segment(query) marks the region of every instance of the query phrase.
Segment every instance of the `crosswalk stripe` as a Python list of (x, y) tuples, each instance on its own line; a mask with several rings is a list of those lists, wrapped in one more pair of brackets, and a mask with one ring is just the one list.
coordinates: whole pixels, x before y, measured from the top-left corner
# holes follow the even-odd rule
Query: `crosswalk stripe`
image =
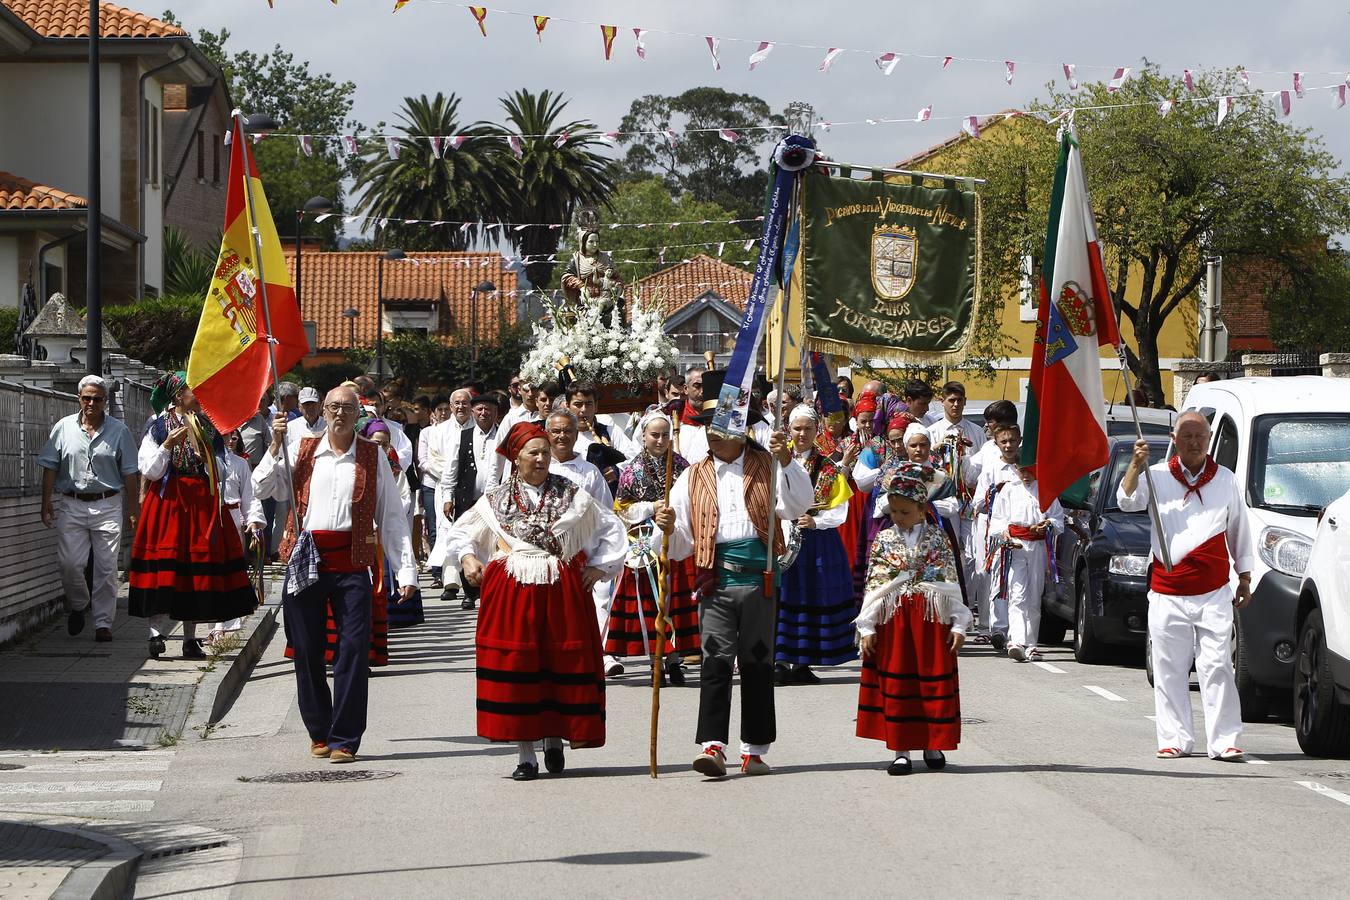
[(1337, 801), (1343, 804), (1350, 805), (1350, 795), (1341, 792), (1325, 786), (1317, 782), (1301, 781), (1295, 783), (1312, 791)]
[(1125, 698), (1113, 693), (1110, 691), (1095, 685), (1084, 685), (1083, 687), (1089, 691), (1110, 701), (1119, 702), (1128, 702)]
[(134, 812), (145, 812), (153, 810), (154, 800), (102, 800), (98, 801), (21, 802), (0, 803), (0, 813), (31, 813), (61, 815), (96, 816)]
[(1049, 663), (1041, 661), (1032, 663), (1036, 666), (1046, 671), (1056, 674), (1066, 674), (1065, 670), (1063, 670)]
[(88, 758), (107, 758), (118, 757), (128, 759), (172, 758), (178, 752), (174, 750), (114, 750), (110, 751), (72, 750), (46, 753), (40, 752), (10, 751), (0, 752), (0, 758), (65, 759)]
[(24, 765), (23, 769), (17, 771), (13, 774), (44, 773), (56, 774), (89, 773), (147, 772), (167, 771), (172, 761), (164, 758), (163, 760), (129, 761), (114, 761), (92, 760), (86, 763), (74, 762), (33, 763)]
[(148, 780), (142, 781), (130, 780), (128, 781), (82, 781), (62, 782), (58, 781), (44, 782), (20, 782), (0, 783), (0, 795), (74, 793), (115, 793), (138, 792), (156, 792), (160, 790), (163, 782), (159, 780)]

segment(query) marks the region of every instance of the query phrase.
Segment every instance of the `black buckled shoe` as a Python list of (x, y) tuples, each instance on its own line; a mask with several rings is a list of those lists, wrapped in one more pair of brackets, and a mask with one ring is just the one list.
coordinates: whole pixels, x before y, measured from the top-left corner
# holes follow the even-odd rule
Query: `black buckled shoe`
[(181, 657), (184, 659), (206, 659), (207, 655), (204, 650), (202, 640), (195, 638), (183, 640)]
[(520, 763), (515, 769), (511, 776), (513, 781), (529, 781), (538, 779), (539, 772), (537, 764), (525, 763)]
[(897, 757), (887, 768), (887, 774), (893, 776), (901, 776), (911, 774), (912, 770), (912, 765), (911, 760), (907, 757)]
[(678, 656), (672, 655), (668, 655), (664, 661), (664, 670), (669, 682), (673, 686), (684, 686), (686, 682), (685, 676), (681, 662)]
[(565, 768), (565, 757), (563, 747), (546, 747), (543, 752), (545, 770), (552, 774), (561, 774)]
[(163, 636), (157, 635), (149, 638), (149, 657), (156, 660), (166, 652), (166, 643)]
[(942, 751), (923, 751), (923, 760), (928, 769), (933, 770), (940, 770), (944, 769), (947, 763), (945, 755)]
[(476, 600), (467, 596), (461, 601), (461, 610), (470, 611), (476, 609)]
[(86, 611), (82, 609), (69, 612), (68, 616), (67, 629), (68, 635), (73, 636), (79, 635), (85, 629), (86, 619)]

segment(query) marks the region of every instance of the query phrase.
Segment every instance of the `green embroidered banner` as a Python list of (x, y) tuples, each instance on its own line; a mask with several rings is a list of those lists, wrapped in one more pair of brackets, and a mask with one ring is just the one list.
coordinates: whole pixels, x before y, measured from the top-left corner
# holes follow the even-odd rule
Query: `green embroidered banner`
[(958, 362), (965, 358), (967, 339), (980, 299), (979, 266), (980, 229), (978, 201), (974, 191), (813, 175), (804, 179), (802, 256), (804, 291), (802, 335), (807, 349), (866, 357), (875, 356), (902, 363)]

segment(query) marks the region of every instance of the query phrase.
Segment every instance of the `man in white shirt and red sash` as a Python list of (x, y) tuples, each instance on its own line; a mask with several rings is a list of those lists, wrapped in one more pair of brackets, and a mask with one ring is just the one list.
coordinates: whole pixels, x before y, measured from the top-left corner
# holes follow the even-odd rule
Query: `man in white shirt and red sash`
[[(1164, 535), (1153, 532), (1149, 600), (1149, 632), (1152, 643), (1158, 758), (1169, 759), (1190, 755), (1194, 742), (1188, 674), (1193, 660), (1200, 684), (1209, 757), (1240, 762), (1241, 713), (1233, 671), (1231, 645), (1234, 608), (1243, 609), (1251, 600), (1252, 540), (1235, 474), (1209, 457), (1210, 426), (1201, 414), (1187, 411), (1177, 418), (1172, 437), (1178, 455), (1149, 469)], [(1149, 502), (1149, 479), (1139, 477), (1150, 459), (1148, 443), (1137, 441), (1132, 459), (1116, 495), (1121, 510), (1134, 513), (1146, 509)], [(1173, 569), (1166, 571), (1161, 561), (1160, 540), (1166, 538)], [(1239, 573), (1236, 595), (1230, 586), (1230, 570)]]
[[(336, 763), (353, 762), (366, 726), (373, 589), (371, 570), (378, 568), (381, 549), (396, 567), (400, 603), (415, 592), (416, 572), (409, 529), (391, 468), (378, 445), (354, 434), (360, 407), (357, 392), (345, 386), (330, 390), (323, 407), (328, 426), (322, 436), (303, 438), (290, 468), (301, 531), (297, 536), (294, 517), (288, 517), (280, 554), (288, 562), (282, 603), (286, 636), (293, 648), (299, 708), (311, 741), (311, 755)], [(287, 427), (281, 414), (274, 424), (272, 445), (253, 473), (254, 489), (260, 496), (287, 497), (287, 472), (280, 455)], [(325, 672), (326, 621), (329, 608), (339, 635), (330, 695)]]

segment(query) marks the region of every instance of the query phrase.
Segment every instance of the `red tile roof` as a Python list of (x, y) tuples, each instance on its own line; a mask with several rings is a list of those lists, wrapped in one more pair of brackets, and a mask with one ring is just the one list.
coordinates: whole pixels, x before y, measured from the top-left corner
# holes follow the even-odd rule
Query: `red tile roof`
[(0, 171), (0, 210), (78, 209), (87, 208), (87, 201), (83, 198), (56, 188), (39, 184), (8, 172)]
[(744, 310), (749, 295), (752, 277), (750, 272), (708, 256), (700, 255), (633, 282), (631, 294), (646, 305), (660, 307), (668, 316), (692, 301), (711, 291), (740, 310)]
[[(89, 34), (89, 4), (83, 0), (3, 0), (3, 4), (41, 36), (48, 38), (87, 38)], [(155, 18), (111, 3), (100, 2), (100, 36), (112, 38), (158, 38), (187, 36), (183, 29)]]
[[(384, 262), (384, 298), (386, 303), (407, 300), (430, 300), (438, 303), (439, 336), (448, 343), (468, 338), (472, 316), (471, 295), (474, 287), (486, 279), (494, 284), (498, 292), (495, 298), (479, 297), (478, 320), (480, 335), (495, 335), (499, 308), (504, 309), (508, 323), (517, 321), (517, 273), (507, 270), (502, 256), (496, 253), (426, 252), (411, 252), (407, 260)], [(355, 344), (369, 347), (375, 339), (377, 311), (377, 267), (381, 252), (308, 252), (302, 252), (303, 275), (300, 300), (304, 319), (315, 321), (317, 350), (345, 349), (348, 345), (350, 322), (341, 315), (347, 308), (356, 308), (361, 314), (355, 319)], [(289, 274), (294, 280), (295, 262), (293, 243), (284, 246)]]

